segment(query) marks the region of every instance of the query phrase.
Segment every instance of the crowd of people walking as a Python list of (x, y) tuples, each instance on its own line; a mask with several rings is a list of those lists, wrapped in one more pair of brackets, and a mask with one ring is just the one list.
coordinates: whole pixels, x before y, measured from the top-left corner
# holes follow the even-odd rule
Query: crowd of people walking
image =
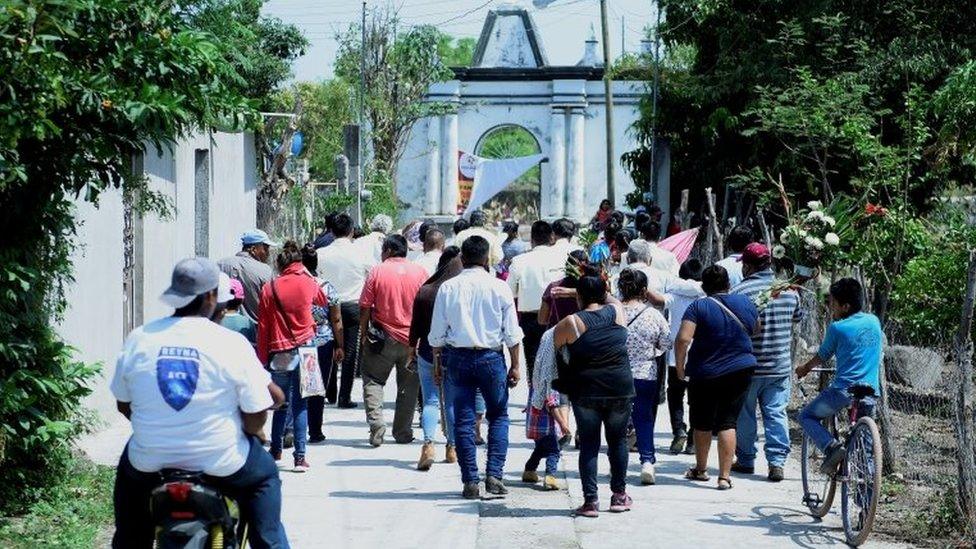
[[(412, 444), (418, 407), (423, 441), (416, 469), (428, 471), (438, 460), (459, 465), (463, 498), (504, 497), (510, 421), (509, 390), (526, 378), (530, 397), (525, 405), (526, 435), (536, 445), (522, 472), (521, 480), (559, 490), (558, 466), (563, 450), (575, 444), (584, 498), (576, 516), (595, 517), (600, 513), (597, 460), (604, 439), (610, 463), (610, 512), (629, 511), (627, 472), (632, 451), (641, 462), (640, 484), (656, 484), (654, 430), (659, 405), (667, 403), (673, 437), (669, 452), (695, 454), (695, 465), (684, 474), (690, 481), (709, 481), (708, 456), (713, 437), (718, 439), (717, 489), (733, 489), (733, 474), (754, 474), (758, 419), (763, 418), (768, 480), (780, 482), (790, 446), (786, 409), (790, 394), (792, 329), (804, 314), (798, 287), (779, 283), (768, 247), (755, 241), (749, 227), (736, 227), (729, 236), (730, 256), (712, 265), (677, 256), (661, 245), (660, 210), (640, 211), (630, 219), (603, 205), (591, 223), (599, 238), (586, 250), (578, 244), (577, 226), (572, 220), (534, 221), (524, 242), (518, 224), (507, 222), (496, 232), (480, 210), (446, 228), (420, 220), (395, 233), (390, 217), (378, 214), (359, 238), (351, 217), (342, 213), (327, 216), (324, 231), (309, 244), (275, 243), (259, 229), (243, 234), (241, 252), (214, 264), (200, 257), (178, 264), (166, 298), (179, 317), (208, 317), (241, 336), (232, 342), (235, 354), (251, 353), (245, 364), (224, 364), (203, 332), (192, 336), (194, 347), (179, 344), (187, 327), (171, 342), (165, 334), (182, 323), (142, 328), (129, 337), (112, 385), (124, 413), (132, 419), (135, 434), (120, 465), (119, 482), (131, 488), (115, 498), (117, 506), (146, 488), (125, 480), (153, 465), (191, 467), (221, 477), (265, 458), (252, 457), (254, 444), (268, 443), (267, 459), (282, 464), (284, 447), (292, 446), (292, 470), (308, 471), (307, 444), (329, 443), (323, 430), (325, 404), (355, 409), (354, 378), (361, 377), (367, 441), (376, 448), (388, 441), (383, 409), (385, 385), (395, 371), (397, 394), (391, 434), (395, 444)], [(874, 350), (876, 325), (860, 309), (860, 286), (845, 278), (830, 288), (836, 321), (815, 360), (837, 357), (840, 381), (802, 413), (803, 422), (832, 460), (839, 459), (837, 443), (815, 427), (843, 403), (847, 385), (865, 382), (878, 387)], [(236, 396), (220, 396), (240, 406), (236, 451), (215, 469), (211, 453), (165, 465), (141, 462), (146, 430), (181, 421), (171, 413), (200, 403), (202, 386), (219, 393), (224, 383)], [(281, 495), (245, 498), (242, 510), (257, 527), (254, 546), (272, 546), (281, 532), (269, 525)], [(183, 357), (166, 362), (173, 376), (153, 380), (167, 406), (154, 401), (156, 418), (138, 415), (145, 407), (133, 392), (152, 391), (147, 377), (157, 355)], [(322, 385), (309, 396), (301, 366), (313, 348)], [(280, 482), (264, 475), (244, 488), (280, 492)], [(255, 415), (277, 405), (268, 437)], [(487, 467), (482, 477), (477, 464), (477, 446), (486, 445)], [(205, 361), (212, 370), (234, 372), (224, 378), (199, 365)], [(146, 525), (129, 510), (124, 519)], [(442, 435), (446, 445), (442, 454), (435, 447)], [(796, 370), (805, 376), (812, 363)]]

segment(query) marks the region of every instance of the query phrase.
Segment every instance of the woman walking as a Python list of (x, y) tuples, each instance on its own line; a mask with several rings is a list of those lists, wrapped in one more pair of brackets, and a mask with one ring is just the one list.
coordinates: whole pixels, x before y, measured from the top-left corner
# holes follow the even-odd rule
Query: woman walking
[[(696, 466), (687, 470), (686, 479), (698, 481), (708, 481), (707, 462), (712, 436), (718, 436), (719, 464), (718, 489), (725, 490), (732, 488), (730, 472), (736, 444), (736, 426), (738, 417), (757, 362), (753, 352), (751, 336), (758, 328), (758, 309), (746, 295), (729, 295), (729, 277), (727, 271), (717, 264), (705, 269), (702, 275), (702, 288), (707, 296), (694, 301), (685, 312), (676, 342), (676, 368), (679, 379), (688, 376), (690, 419), (695, 444)], [(697, 338), (702, 344), (692, 345), (692, 340)]]
[(311, 345), (316, 332), (316, 324), (312, 314), (312, 306), (328, 307), (327, 299), (317, 281), (303, 265), (303, 252), (294, 241), (285, 242), (276, 260), (280, 276), (264, 285), (260, 298), (257, 353), (260, 360), (270, 371), (274, 382), (286, 395), (287, 409), (274, 411), (272, 427), (271, 453), (276, 461), (280, 461), (287, 413), (291, 416), (294, 429), (294, 472), (306, 472), (310, 467), (305, 457), (308, 426), (307, 421), (307, 401), (301, 395), (299, 364), (299, 348)]
[(670, 327), (664, 316), (646, 300), (648, 280), (643, 271), (628, 268), (621, 271), (618, 286), (627, 323), (627, 351), (634, 381), (635, 397), (632, 415), (641, 465), (641, 484), (652, 485), (656, 483), (655, 468), (654, 430), (659, 399), (658, 359), (670, 349)]
[[(609, 304), (606, 281), (600, 276), (583, 276), (578, 280), (577, 293), (581, 311), (565, 318), (555, 327), (554, 344), (560, 364), (557, 389), (569, 394), (577, 422), (580, 449), (579, 467), (585, 502), (576, 511), (577, 516), (598, 517), (597, 460), (601, 444), (601, 429), (605, 429), (611, 469), (611, 512), (629, 512), (633, 501), (626, 492), (626, 477), (629, 458), (626, 435), (634, 394), (634, 384), (626, 349), (627, 331), (623, 309), (615, 300)], [(561, 351), (565, 347), (569, 356), (564, 359)]]

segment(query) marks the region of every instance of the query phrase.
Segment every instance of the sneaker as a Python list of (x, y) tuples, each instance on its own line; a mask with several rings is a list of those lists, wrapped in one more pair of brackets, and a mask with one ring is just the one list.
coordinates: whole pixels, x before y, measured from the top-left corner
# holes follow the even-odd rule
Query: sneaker
[(270, 453), (274, 461), (277, 462), (281, 461), (282, 456), (282, 452), (280, 450), (278, 451), (270, 451)]
[(653, 463), (649, 462), (644, 462), (641, 466), (641, 477), (640, 475), (642, 485), (654, 485), (656, 482), (655, 467)]
[(539, 482), (540, 478), (537, 471), (531, 470), (525, 470), (522, 475), (522, 482), (529, 483), (533, 484)]
[(445, 451), (445, 460), (444, 458), (445, 463), (457, 463), (457, 455), (455, 447), (453, 445), (447, 444)]
[(593, 518), (597, 518), (599, 515), (598, 503), (595, 501), (590, 502), (586, 502), (574, 511), (574, 516), (581, 517)]
[(731, 471), (736, 473), (750, 475), (754, 474), (755, 470), (754, 466), (745, 466), (740, 464), (736, 460), (731, 466)]
[(774, 482), (781, 482), (784, 478), (784, 472), (783, 467), (779, 466), (770, 466), (767, 477), (769, 481)]
[(485, 491), (492, 496), (499, 497), (503, 497), (508, 494), (508, 491), (501, 480), (495, 477), (488, 476), (485, 481)]
[(843, 461), (846, 454), (846, 450), (842, 444), (834, 440), (828, 447), (824, 453), (826, 457), (820, 468), (820, 473), (827, 475), (833, 474), (842, 460)]
[(543, 488), (548, 491), (556, 491), (561, 489), (561, 486), (558, 481), (556, 477), (552, 475), (546, 475), (543, 482)]
[(630, 511), (633, 503), (632, 498), (625, 493), (614, 493), (611, 497), (611, 501), (609, 511), (615, 513), (620, 513)]
[(435, 454), (432, 442), (425, 442), (422, 449), (420, 457), (418, 461), (417, 468), (420, 471), (428, 471), (431, 467), (435, 460)]
[(354, 402), (347, 400), (341, 400), (335, 405), (339, 409), (352, 409), (357, 408), (358, 404)]
[(370, 445), (374, 447), (380, 447), (383, 443), (385, 432), (385, 428), (381, 427), (376, 429), (371, 429), (369, 437), (369, 441)]
[(689, 440), (687, 436), (678, 434), (674, 437), (669, 449), (671, 454), (674, 455), (680, 454), (685, 448)]
[(694, 441), (690, 438), (689, 438), (685, 447), (683, 454), (688, 455), (694, 455), (695, 453)]
[(477, 446), (481, 446), (485, 444), (485, 439), (479, 434), (476, 435), (475, 443)]
[(323, 434), (318, 434), (316, 435), (311, 435), (308, 440), (308, 444), (321, 444), (325, 442), (326, 438)]
[(480, 485), (476, 482), (472, 482), (470, 483), (465, 483), (463, 486), (462, 497), (469, 500), (475, 500), (480, 499)]
[(300, 458), (295, 459), (293, 471), (296, 473), (303, 473), (307, 472), (310, 468), (310, 466), (306, 459), (304, 457)]

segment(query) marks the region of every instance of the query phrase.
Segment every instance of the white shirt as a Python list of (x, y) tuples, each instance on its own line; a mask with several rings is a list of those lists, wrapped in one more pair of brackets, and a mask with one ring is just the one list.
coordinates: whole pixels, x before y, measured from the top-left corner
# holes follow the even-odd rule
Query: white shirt
[(377, 263), (371, 254), (364, 253), (359, 246), (348, 238), (338, 238), (332, 244), (317, 251), (319, 262), (317, 272), (318, 276), (331, 282), (338, 292), (340, 302), (358, 302), (369, 270)]
[(715, 264), (724, 267), (728, 273), (730, 285), (730, 288), (735, 286), (742, 282), (743, 278), (741, 256), (743, 254), (732, 254), (725, 258), (717, 262)]
[(460, 348), (498, 349), (515, 346), (523, 339), (523, 333), (519, 325), (512, 292), (506, 283), (490, 274), (481, 267), (472, 267), (464, 270), (457, 276), (446, 281), (440, 286), (435, 301), (428, 341), (433, 348), (448, 346)]
[(672, 345), (668, 352), (668, 366), (676, 366), (674, 347), (684, 314), (692, 302), (706, 295), (701, 287), (701, 283), (693, 280), (674, 279), (667, 285), (666, 306), (670, 323)]
[(551, 247), (554, 253), (562, 256), (563, 261), (565, 264), (566, 257), (572, 252), (578, 250), (583, 250), (582, 246), (572, 242), (567, 238), (556, 240), (554, 244)]
[(416, 264), (424, 268), (431, 276), (436, 272), (439, 261), (443, 253), (443, 250), (433, 250), (424, 253), (414, 261)]
[(354, 243), (362, 252), (370, 255), (374, 265), (382, 262), (382, 245), (387, 235), (381, 232), (372, 232), (355, 240)]
[(165, 468), (176, 468), (225, 477), (239, 471), (246, 462), (250, 446), (243, 432), (241, 412), (256, 413), (270, 408), (273, 402), (268, 389), (271, 379), (258, 360), (252, 347), (243, 336), (201, 317), (167, 317), (133, 330), (127, 338), (118, 359), (110, 389), (118, 401), (130, 403), (133, 433), (128, 444), (129, 459), (136, 469), (143, 472), (155, 472)]
[(656, 242), (649, 242), (652, 255), (651, 268), (668, 273), (677, 278), (679, 272), (680, 266), (675, 255), (670, 251), (660, 247)]
[(554, 251), (552, 246), (538, 246), (527, 252), (513, 258), (509, 270), (508, 284), (517, 299), (517, 312), (529, 312), (538, 311), (541, 305), (543, 295), (548, 285), (564, 276), (565, 257), (560, 256), (559, 251)]
[[(672, 281), (681, 280), (675, 276), (655, 268), (651, 265), (641, 262), (636, 262), (629, 265), (625, 268), (636, 269), (644, 273), (648, 280), (648, 289), (656, 292), (660, 294), (666, 293)], [(619, 280), (619, 270), (611, 279), (611, 288), (617, 289), (617, 294), (619, 298), (618, 284)]]
[(480, 236), (486, 239), (489, 244), (489, 265), (493, 268), (500, 263), (504, 257), (503, 251), (501, 246), (502, 242), (502, 238), (498, 234), (483, 227), (471, 227), (462, 231), (455, 236), (453, 245), (460, 248), (465, 240), (471, 236)]

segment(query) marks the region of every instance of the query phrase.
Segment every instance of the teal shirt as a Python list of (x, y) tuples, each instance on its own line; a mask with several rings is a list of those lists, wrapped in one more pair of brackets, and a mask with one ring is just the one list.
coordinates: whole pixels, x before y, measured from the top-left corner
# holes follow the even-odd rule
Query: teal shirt
[(256, 324), (248, 317), (239, 313), (227, 313), (221, 321), (221, 325), (231, 330), (242, 334), (252, 345), (256, 345)]
[(831, 387), (842, 391), (855, 384), (864, 384), (872, 386), (875, 390), (876, 394), (880, 394), (879, 377), (880, 365), (882, 358), (882, 346), (883, 336), (879, 320), (874, 314), (860, 312), (846, 318), (832, 322), (828, 328), (826, 336), (818, 352), (819, 357), (826, 362), (831, 358), (836, 358), (836, 373)]

